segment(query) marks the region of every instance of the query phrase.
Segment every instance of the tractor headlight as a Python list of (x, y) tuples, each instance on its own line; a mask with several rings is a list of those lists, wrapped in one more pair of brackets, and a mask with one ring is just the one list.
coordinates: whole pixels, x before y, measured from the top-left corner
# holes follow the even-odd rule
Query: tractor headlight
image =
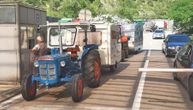
[(65, 61), (61, 61), (60, 64), (61, 67), (65, 67), (66, 64)]
[(34, 63), (34, 67), (39, 67), (39, 65), (38, 61), (35, 61)]
[(175, 49), (175, 47), (173, 46), (169, 46), (168, 49)]

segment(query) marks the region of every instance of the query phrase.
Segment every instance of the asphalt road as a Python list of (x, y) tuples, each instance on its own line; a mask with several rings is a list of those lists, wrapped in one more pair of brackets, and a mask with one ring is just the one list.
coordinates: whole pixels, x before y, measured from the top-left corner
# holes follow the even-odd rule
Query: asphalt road
[[(152, 37), (153, 33), (151, 32), (144, 32), (144, 36), (143, 45), (144, 43), (143, 48), (145, 50), (149, 50), (147, 49), (156, 50), (161, 50), (162, 48), (161, 49), (162, 45), (164, 39), (152, 39)], [(173, 33), (170, 31), (166, 31), (165, 34), (166, 37), (167, 35)]]
[[(190, 101), (187, 92), (179, 82), (173, 80), (172, 73), (154, 72), (146, 72), (144, 79), (142, 76), (145, 74), (138, 72), (138, 68), (143, 68), (145, 63), (145, 62), (149, 61), (146, 66), (149, 68), (153, 67), (160, 68), (171, 68), (173, 63), (174, 58), (166, 58), (161, 51), (154, 51), (160, 49), (161, 39), (152, 40), (151, 33), (145, 33), (145, 39), (144, 47), (148, 48), (149, 45), (153, 50), (151, 52), (145, 51), (134, 55), (130, 55), (125, 61), (120, 63), (116, 71), (112, 73), (107, 69), (103, 69), (103, 74), (100, 87), (94, 89), (86, 88), (84, 90), (84, 98), (82, 102), (76, 103), (72, 102), (70, 94), (70, 85), (68, 85), (56, 88), (50, 89), (47, 91), (40, 91), (36, 99), (32, 101), (28, 102), (26, 101), (19, 95), (8, 100), (0, 104), (0, 109), (17, 110), (79, 110), (130, 110), (128, 109), (137, 110), (174, 110), (193, 110), (193, 102)], [(132, 108), (135, 106), (139, 107), (138, 109)], [(149, 42), (153, 42), (150, 46)], [(137, 99), (137, 101), (134, 100)]]

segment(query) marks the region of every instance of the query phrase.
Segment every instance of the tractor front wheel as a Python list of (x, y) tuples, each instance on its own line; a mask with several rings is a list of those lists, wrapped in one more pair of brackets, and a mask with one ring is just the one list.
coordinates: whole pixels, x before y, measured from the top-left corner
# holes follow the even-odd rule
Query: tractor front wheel
[(83, 66), (83, 75), (89, 87), (93, 88), (98, 87), (100, 83), (101, 73), (101, 63), (100, 56), (98, 52), (99, 51), (93, 50), (91, 50), (85, 57), (83, 61), (82, 68)]
[(29, 74), (25, 76), (22, 82), (22, 83), (21, 87), (22, 85), (21, 92), (21, 93), (23, 97), (26, 101), (30, 101), (35, 99), (36, 95), (36, 88), (37, 86), (35, 81), (32, 82), (32, 74)]
[(71, 92), (72, 96), (72, 100), (75, 102), (80, 102), (83, 96), (83, 92), (84, 86), (83, 79), (81, 75), (75, 75), (72, 82), (72, 88)]

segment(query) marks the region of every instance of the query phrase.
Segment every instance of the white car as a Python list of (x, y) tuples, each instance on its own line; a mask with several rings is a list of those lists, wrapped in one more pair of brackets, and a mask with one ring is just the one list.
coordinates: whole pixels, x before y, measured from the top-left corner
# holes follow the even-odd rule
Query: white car
[(153, 39), (160, 38), (165, 39), (165, 34), (164, 30), (160, 29), (156, 29), (158, 30), (155, 30), (152, 37)]

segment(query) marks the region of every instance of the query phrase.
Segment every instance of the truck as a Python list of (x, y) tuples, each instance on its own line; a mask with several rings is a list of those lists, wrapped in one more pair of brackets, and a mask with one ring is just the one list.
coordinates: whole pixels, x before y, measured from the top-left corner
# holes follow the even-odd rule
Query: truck
[(1, 73), (0, 82), (3, 83), (14, 83), (12, 84), (20, 83), (21, 80), (24, 75), (31, 72), (31, 66), (30, 60), (32, 55), (31, 53), (31, 49), (35, 44), (35, 42), (36, 36), (40, 34), (45, 37), (46, 32), (38, 33), (37, 29), (39, 25), (45, 25), (46, 23), (46, 13), (44, 10), (25, 5), (18, 2), (10, 2), (0, 1), (0, 66), (0, 75)]

